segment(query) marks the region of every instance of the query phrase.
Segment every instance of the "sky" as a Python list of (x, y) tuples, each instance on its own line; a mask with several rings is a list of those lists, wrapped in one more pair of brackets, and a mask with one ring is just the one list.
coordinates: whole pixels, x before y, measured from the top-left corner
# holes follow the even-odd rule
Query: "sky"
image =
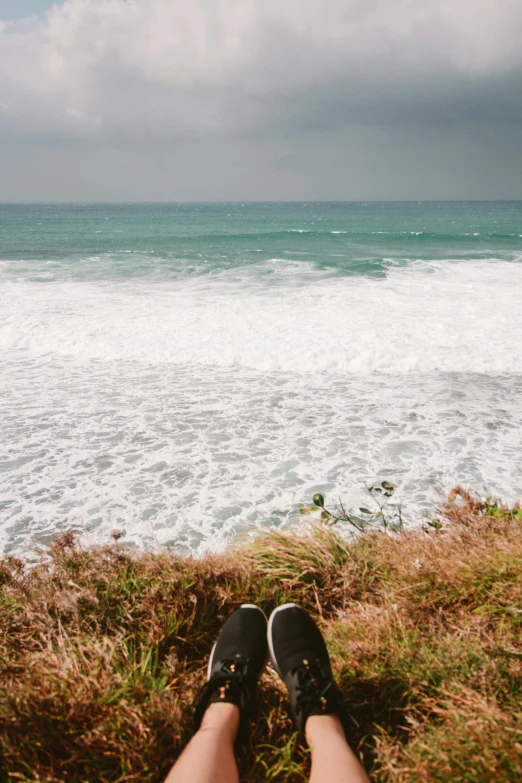
[(522, 5), (520, 0), (187, 0), (67, 0), (53, 4), (44, 0), (0, 0), (0, 201), (125, 201), (216, 200), (521, 199), (522, 193)]

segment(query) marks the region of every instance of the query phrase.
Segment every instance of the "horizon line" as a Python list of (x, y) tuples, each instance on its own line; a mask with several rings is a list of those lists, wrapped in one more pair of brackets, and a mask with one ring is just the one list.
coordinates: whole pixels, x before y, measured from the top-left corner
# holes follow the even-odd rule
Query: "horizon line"
[(215, 200), (196, 200), (192, 199), (184, 200), (177, 199), (173, 200), (94, 200), (87, 199), (62, 201), (14, 200), (0, 200), (0, 206), (54, 206), (111, 205), (139, 205), (196, 204), (206, 205), (233, 204), (298, 204), (313, 203), (317, 204), (380, 203), (406, 203), (410, 204), (417, 203), (516, 203), (522, 202), (522, 198), (514, 198), (468, 199), (464, 198), (430, 199), (327, 199), (237, 199)]

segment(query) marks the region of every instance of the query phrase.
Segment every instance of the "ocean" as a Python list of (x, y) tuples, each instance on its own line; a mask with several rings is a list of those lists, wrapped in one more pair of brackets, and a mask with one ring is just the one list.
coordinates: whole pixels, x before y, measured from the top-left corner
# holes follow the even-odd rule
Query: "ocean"
[(122, 531), (122, 544), (144, 547), (173, 546), (183, 552), (217, 551), (256, 528), (300, 524), (299, 509), (317, 491), (352, 508), (367, 503), (365, 485), (385, 479), (395, 483), (407, 525), (419, 525), (455, 483), (511, 501), (522, 496), (522, 202), (303, 203), (0, 205), (0, 547), (4, 552), (27, 553), (59, 532), (72, 529), (89, 542), (108, 542), (111, 531)]

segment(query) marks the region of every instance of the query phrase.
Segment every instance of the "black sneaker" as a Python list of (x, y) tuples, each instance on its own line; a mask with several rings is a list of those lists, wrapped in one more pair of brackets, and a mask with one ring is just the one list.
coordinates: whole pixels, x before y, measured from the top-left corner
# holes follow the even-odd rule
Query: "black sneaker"
[(238, 736), (240, 740), (244, 739), (248, 726), (248, 719), (256, 688), (257, 682), (265, 668), (268, 659), (267, 636), (267, 622), (265, 614), (256, 605), (244, 604), (229, 617), (222, 628), (210, 656), (207, 674), (207, 681), (201, 689), (196, 705), (195, 714), (195, 730), (199, 729), (206, 709), (212, 703), (219, 702), (235, 704), (241, 710), (240, 728)]
[(272, 664), (288, 688), (290, 703), (296, 728), (304, 733), (305, 725), (309, 716), (316, 715), (337, 714), (344, 728), (346, 724), (346, 712), (342, 697), (334, 682), (328, 653), (324, 639), (318, 627), (306, 611), (291, 602), (279, 607), (270, 615), (268, 627), (268, 644)]

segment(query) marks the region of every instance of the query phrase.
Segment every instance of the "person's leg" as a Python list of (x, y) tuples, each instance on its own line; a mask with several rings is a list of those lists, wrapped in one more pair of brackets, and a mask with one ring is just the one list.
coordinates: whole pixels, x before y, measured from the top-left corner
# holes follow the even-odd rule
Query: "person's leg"
[(310, 783), (361, 783), (369, 783), (369, 779), (346, 741), (345, 734), (339, 719), (336, 715), (327, 715), (323, 716), (310, 716), (306, 723), (306, 738), (311, 750), (312, 764)]
[(210, 704), (204, 715), (201, 726), (170, 772), (165, 783), (239, 783), (238, 772), (234, 752), (234, 746), (239, 724), (240, 710), (235, 705), (226, 703), (222, 704)]
[(269, 619), (268, 632), (268, 641), (270, 656), (274, 667), (287, 686), (294, 723), (297, 729), (304, 733), (311, 749), (312, 763), (311, 783), (368, 783), (368, 778), (347, 742), (344, 727), (348, 723), (345, 705), (341, 694), (335, 685), (326, 644), (319, 629), (307, 612), (294, 604), (287, 604), (275, 610)]
[(195, 713), (195, 735), (170, 772), (165, 783), (238, 783), (238, 772), (234, 754), (234, 746), (237, 736), (241, 739), (247, 735), (248, 720), (258, 681), (266, 665), (268, 651), (267, 644), (267, 623), (265, 615), (258, 607), (245, 603), (230, 616), (224, 625), (211, 652), (207, 673), (207, 681), (201, 689)]

